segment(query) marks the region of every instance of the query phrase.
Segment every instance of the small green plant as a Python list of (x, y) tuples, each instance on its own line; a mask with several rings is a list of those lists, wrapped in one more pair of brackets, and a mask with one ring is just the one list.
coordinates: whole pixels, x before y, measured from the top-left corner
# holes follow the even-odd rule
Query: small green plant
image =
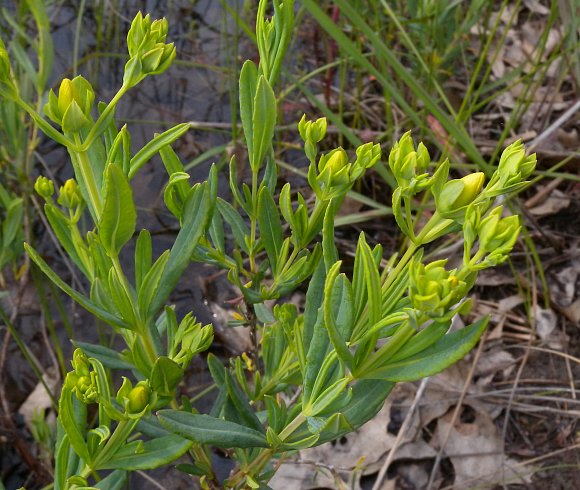
[[(466, 297), (480, 270), (506, 261), (521, 228), (517, 216), (502, 217), (502, 208), (495, 205), (496, 196), (520, 190), (536, 164), (518, 141), (506, 149), (488, 185), (480, 172), (449, 180), (449, 162), (434, 165), (424, 144), (415, 145), (407, 132), (391, 151), (387, 162), (398, 183), (392, 199), (396, 221), (410, 243), (405, 253), (384, 263), (382, 246), (370, 247), (364, 234), (359, 236), (352, 275), (345, 274), (333, 237), (336, 212), (355, 182), (382, 157), (379, 145), (370, 143), (359, 146), (352, 156), (340, 147), (320, 156), (317, 147), (327, 131), (325, 119), (299, 121), (298, 127), (309, 163), (308, 183), (316, 199), (310, 207), (303, 195), (286, 184), (276, 193), (277, 173), (272, 146), (277, 113), (275, 86), (293, 26), (293, 1), (272, 1), (274, 16), (266, 18), (267, 1), (259, 1), (256, 31), (260, 65), (247, 60), (240, 74), (240, 110), (252, 180), (240, 187), (235, 157), (230, 164), (231, 202), (217, 196), (217, 170), (212, 168), (206, 181), (191, 186), (182, 164), (169, 145), (189, 129), (184, 123), (156, 136), (135, 154), (130, 151), (130, 130), (115, 123), (115, 107), (125, 92), (148, 76), (162, 73), (175, 58), (175, 46), (166, 42), (167, 22), (136, 14), (127, 38), (129, 55), (122, 87), (109, 103), (99, 103), (95, 114), (93, 89), (85, 78), (64, 79), (57, 93), (51, 92), (43, 112), (61, 129), (56, 129), (19, 98), (5, 49), (0, 51), (0, 94), (22, 106), (46, 134), (67, 147), (76, 176), (55, 192), (54, 182), (40, 176), (34, 188), (45, 201), (45, 214), (62, 246), (91, 286), (87, 297), (63, 281), (31, 246), (24, 245), (32, 260), (59, 288), (121, 336), (127, 347), (121, 352), (79, 341), (59, 399), (54, 489), (92, 488), (111, 489), (122, 487), (128, 472), (165, 466), (188, 454), (191, 460), (177, 468), (199, 477), (203, 488), (265, 488), (275, 471), (275, 461), (298, 450), (331, 441), (363, 425), (377, 413), (397, 381), (413, 381), (437, 373), (459, 360), (475, 345), (486, 326), (486, 318), (450, 333), (452, 317), (470, 310)], [(176, 391), (193, 356), (209, 349), (213, 338), (212, 326), (199, 324), (192, 312), (179, 319), (169, 297), (192, 259), (224, 269), (243, 299), (234, 322), (251, 328), (258, 342), (255, 350), (224, 363), (210, 353), (206, 359), (218, 393), (210, 413), (199, 413), (188, 398), (177, 399)], [(153, 258), (152, 237), (145, 229), (135, 239), (134, 274), (128, 275), (119, 255), (135, 235), (137, 213), (133, 198), (132, 177), (158, 152), (169, 175), (163, 199), (181, 225), (172, 247)], [(424, 246), (451, 233), (462, 234), (465, 243), (462, 264), (450, 270), (445, 261), (424, 263)], [(211, 447), (225, 448), (236, 465), (226, 480), (219, 482), (211, 462)], [(434, 197), (436, 211), (422, 227), (416, 226), (411, 201), (426, 194)], [(308, 287), (303, 311), (283, 299), (302, 284)], [(88, 232), (80, 227), (82, 215), (93, 222)], [(119, 377), (118, 370), (130, 371), (132, 377)], [(266, 306), (265, 300), (277, 300), (273, 309)], [(96, 406), (94, 419), (87, 411), (90, 405)]]

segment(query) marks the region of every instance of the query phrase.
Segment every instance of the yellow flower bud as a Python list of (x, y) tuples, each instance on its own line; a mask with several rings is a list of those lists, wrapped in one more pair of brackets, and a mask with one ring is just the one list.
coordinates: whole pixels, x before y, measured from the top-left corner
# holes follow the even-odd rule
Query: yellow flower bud
[(444, 217), (454, 219), (459, 217), (464, 214), (465, 208), (475, 200), (481, 191), (486, 176), (481, 172), (477, 172), (468, 175), (460, 179), (453, 179), (444, 184), (440, 192), (435, 196), (437, 207), (437, 211)]
[(68, 179), (65, 183), (60, 189), (59, 197), (57, 201), (60, 205), (68, 209), (73, 209), (79, 206), (82, 202), (82, 197), (80, 191), (76, 182), (74, 179)]
[(54, 186), (53, 182), (49, 179), (43, 176), (39, 176), (34, 184), (34, 188), (37, 193), (46, 200), (51, 198), (54, 193)]
[(149, 403), (150, 395), (150, 390), (146, 385), (142, 384), (138, 384), (129, 392), (128, 397), (128, 403), (127, 408), (129, 413), (136, 414), (134, 413), (139, 413), (144, 410)]

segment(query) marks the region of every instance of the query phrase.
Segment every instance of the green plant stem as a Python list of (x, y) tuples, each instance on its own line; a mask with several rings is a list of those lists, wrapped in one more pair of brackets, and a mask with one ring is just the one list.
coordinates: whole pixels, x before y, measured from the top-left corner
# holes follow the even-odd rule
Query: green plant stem
[[(232, 477), (227, 480), (227, 484), (229, 488), (234, 488), (241, 483), (244, 478), (248, 475), (255, 475), (258, 473), (268, 464), (275, 453), (274, 449), (265, 449), (253, 460), (244, 468), (237, 471)], [(283, 442), (285, 440), (306, 421), (306, 415), (302, 412), (283, 429), (279, 436), (279, 437)]]
[(107, 119), (115, 109), (118, 102), (124, 94), (128, 91), (130, 87), (123, 85), (111, 100), (107, 106), (103, 111), (89, 132), (84, 142), (79, 147), (78, 151), (86, 152), (90, 147), (97, 136), (98, 137), (106, 128), (106, 124)]
[[(150, 365), (149, 368), (152, 369), (158, 357), (154, 342), (151, 336), (151, 333), (146, 323), (141, 320), (138, 309), (134, 307), (135, 302), (133, 302), (133, 315), (137, 324), (135, 325), (137, 334), (140, 342), (144, 349), (150, 361)], [(114, 268), (120, 280), (126, 295), (131, 298), (134, 298), (134, 293), (131, 288), (124, 273), (121, 265), (118, 256), (110, 257)]]
[[(125, 443), (140, 419), (127, 419), (119, 422), (113, 433), (101, 451), (99, 451), (96, 457), (88, 469), (92, 471), (98, 469), (100, 464), (104, 463), (111, 459), (115, 454)], [(84, 469), (86, 470), (89, 465)]]
[(371, 372), (375, 369), (379, 368), (387, 362), (406, 343), (416, 331), (406, 320), (401, 326), (394, 335), (390, 338), (388, 342), (382, 346), (365, 360), (361, 365), (357, 367), (356, 372), (352, 374), (357, 378), (363, 378), (366, 372)]

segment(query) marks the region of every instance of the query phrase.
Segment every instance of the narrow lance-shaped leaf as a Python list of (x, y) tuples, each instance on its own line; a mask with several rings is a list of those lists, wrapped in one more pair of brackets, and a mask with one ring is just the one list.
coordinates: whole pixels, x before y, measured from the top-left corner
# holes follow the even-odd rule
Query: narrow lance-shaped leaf
[(277, 208), (268, 187), (263, 187), (259, 193), (258, 202), (258, 221), (260, 229), (260, 235), (268, 256), (273, 273), (276, 276), (279, 269), (282, 264), (278, 264), (278, 260), (283, 242), (283, 233), (279, 214)]
[(105, 178), (104, 205), (101, 220), (99, 224), (99, 236), (103, 245), (110, 254), (117, 255), (122, 246), (131, 238), (135, 230), (136, 222), (136, 211), (133, 199), (133, 192), (126, 177), (121, 168), (114, 164), (112, 164), (107, 167)]
[(324, 323), (331, 341), (339, 358), (351, 369), (353, 368), (354, 359), (347, 346), (343, 336), (352, 326), (353, 317), (352, 298), (352, 290), (348, 281), (343, 275), (339, 276), (341, 262), (339, 261), (329, 270), (324, 290), (325, 294), (324, 303)]
[(362, 378), (373, 379), (385, 379), (391, 381), (412, 381), (439, 373), (464, 357), (476, 344), (486, 327), (489, 318), (485, 317), (477, 322), (452, 333), (446, 335), (430, 347), (415, 355), (396, 362), (389, 363), (373, 371), (363, 374)]
[(203, 444), (209, 444), (224, 448), (234, 447), (239, 448), (268, 447), (268, 445), (265, 435), (257, 431), (241, 425), (228, 421), (201, 414), (195, 414), (173, 410), (162, 410), (158, 412), (158, 418), (162, 425), (171, 431), (195, 442)]
[(251, 164), (253, 172), (258, 172), (267, 153), (271, 150), (277, 114), (277, 105), (275, 95), (271, 87), (265, 78), (261, 76), (258, 81), (254, 102), (252, 118), (253, 132), (253, 160), (251, 160)]
[[(83, 432), (86, 421), (86, 408), (77, 400), (73, 401), (73, 395), (70, 389), (66, 387), (63, 387), (59, 401), (59, 418), (66, 433), (72, 447), (75, 451), (86, 463), (90, 463), (90, 458), (88, 449)], [(74, 405), (81, 413), (77, 414)]]
[(135, 251), (135, 286), (137, 291), (139, 292), (143, 280), (151, 268), (152, 258), (152, 247), (151, 236), (148, 230), (142, 229), (137, 239)]
[(252, 117), (253, 113), (254, 99), (256, 94), (258, 74), (255, 64), (249, 60), (244, 63), (240, 73), (239, 89), (240, 109), (240, 113), (249, 155), (251, 161), (253, 160), (254, 150), (254, 134)]
[(155, 137), (133, 156), (130, 162), (129, 179), (132, 179), (138, 170), (157, 153), (163, 148), (171, 144), (188, 131), (190, 126), (189, 123), (182, 123), (168, 130), (161, 134), (156, 134)]
[(359, 241), (360, 252), (362, 256), (362, 263), (364, 271), (364, 275), (366, 280), (368, 305), (369, 310), (370, 324), (373, 325), (377, 323), (381, 318), (381, 309), (382, 304), (381, 297), (381, 289), (380, 276), (371, 250), (366, 242), (364, 234), (361, 233)]
[(192, 441), (176, 435), (170, 435), (151, 440), (146, 442), (138, 441), (133, 442), (121, 447), (115, 454), (112, 459), (101, 465), (99, 469), (120, 469), (132, 471), (153, 469), (171, 463), (183, 455), (192, 446)]
[(58, 287), (78, 303), (82, 307), (102, 320), (114, 326), (122, 328), (129, 328), (129, 325), (120, 318), (99, 307), (87, 297), (73, 289), (54, 273), (46, 263), (35, 250), (25, 243), (24, 248), (31, 258), (48, 278)]
[(148, 308), (148, 316), (153, 316), (160, 310), (184, 272), (190, 262), (193, 252), (199, 241), (200, 237), (204, 234), (211, 217), (209, 212), (210, 206), (207, 184), (203, 183), (197, 185), (192, 188), (183, 209), (181, 227), (170, 253), (169, 259), (164, 269), (157, 290)]

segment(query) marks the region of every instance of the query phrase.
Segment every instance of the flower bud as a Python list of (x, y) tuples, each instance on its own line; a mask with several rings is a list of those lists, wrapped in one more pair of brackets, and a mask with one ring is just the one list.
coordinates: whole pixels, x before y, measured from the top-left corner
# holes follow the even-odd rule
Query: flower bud
[(80, 191), (76, 182), (74, 179), (68, 179), (63, 186), (60, 187), (59, 196), (57, 202), (62, 206), (68, 209), (74, 209), (82, 204), (82, 197)]
[(81, 76), (77, 76), (72, 80), (66, 78), (62, 80), (57, 96), (50, 89), (48, 102), (44, 107), (45, 114), (54, 122), (62, 126), (65, 132), (76, 132), (92, 122), (91, 113), (94, 97), (94, 92), (89, 82)]
[(407, 131), (393, 147), (389, 155), (389, 165), (399, 185), (403, 187), (409, 184), (410, 180), (415, 176), (415, 168), (417, 155), (416, 154), (411, 134), (412, 133)]
[(370, 168), (375, 165), (382, 155), (382, 151), (379, 144), (374, 144), (369, 142), (358, 147), (356, 151), (357, 158), (356, 159), (354, 165), (362, 169), (366, 169)]
[(502, 153), (497, 171), (500, 176), (500, 181), (508, 178), (519, 177), (519, 181), (524, 180), (532, 173), (536, 163), (536, 156), (534, 153), (526, 158), (524, 146), (520, 139), (508, 146)]
[(501, 218), (502, 210), (502, 205), (492, 211), (489, 215), (482, 220), (478, 231), (481, 250), (490, 253), (499, 253), (506, 255), (511, 251), (519, 234), (520, 226), (518, 216), (510, 216), (505, 218)]
[(95, 372), (90, 370), (90, 364), (86, 356), (80, 349), (76, 349), (73, 355), (72, 364), (74, 371), (67, 373), (65, 381), (65, 385), (76, 395), (79, 400), (86, 404), (97, 402), (99, 395)]
[(350, 176), (349, 174), (350, 166), (348, 162), (348, 156), (342, 148), (338, 148), (325, 155), (321, 156), (318, 166), (319, 173), (316, 179), (321, 186), (324, 192), (328, 192), (334, 187), (348, 185), (350, 182)]
[(130, 59), (126, 65), (123, 81), (125, 85), (133, 86), (140, 82), (145, 76), (159, 74), (166, 70), (172, 63), (176, 55), (176, 50), (173, 43), (165, 44), (168, 31), (168, 24), (166, 19), (159, 19), (152, 22), (148, 13), (144, 18), (140, 11), (135, 17), (127, 36), (127, 42)]
[(34, 184), (34, 188), (38, 195), (42, 197), (43, 199), (48, 200), (51, 198), (54, 193), (54, 185), (52, 181), (46, 177), (42, 176), (39, 176)]
[(431, 159), (428, 151), (425, 145), (421, 141), (417, 147), (417, 158), (416, 163), (417, 167), (420, 172), (425, 172), (431, 162)]
[(320, 118), (313, 122), (306, 119), (306, 115), (304, 113), (298, 125), (298, 129), (301, 137), (304, 142), (304, 151), (310, 162), (314, 162), (317, 153), (316, 144), (324, 138), (327, 130), (327, 123), (326, 118)]
[(468, 290), (468, 286), (465, 281), (459, 279), (455, 274), (455, 270), (448, 272), (445, 268), (446, 260), (435, 261), (426, 266), (417, 260), (411, 264), (410, 271), (410, 287), (409, 296), (414, 308), (426, 314), (431, 317), (442, 317), (447, 311), (464, 297)]
[(456, 219), (463, 215), (466, 207), (474, 201), (481, 191), (486, 176), (481, 172), (477, 172), (467, 175), (460, 179), (454, 179), (445, 183), (440, 191), (434, 196), (436, 201), (437, 210), (443, 218)]
[(90, 365), (88, 359), (81, 349), (76, 349), (73, 354), (73, 359), (71, 363), (76, 374), (80, 376), (88, 376), (90, 371)]
[(320, 142), (325, 136), (327, 131), (327, 119), (324, 117), (318, 119), (311, 124), (310, 131), (310, 138), (316, 143)]
[(142, 412), (146, 408), (149, 403), (150, 397), (150, 390), (148, 386), (144, 383), (140, 382), (130, 391), (127, 397), (128, 399), (127, 409), (130, 414), (136, 414)]

